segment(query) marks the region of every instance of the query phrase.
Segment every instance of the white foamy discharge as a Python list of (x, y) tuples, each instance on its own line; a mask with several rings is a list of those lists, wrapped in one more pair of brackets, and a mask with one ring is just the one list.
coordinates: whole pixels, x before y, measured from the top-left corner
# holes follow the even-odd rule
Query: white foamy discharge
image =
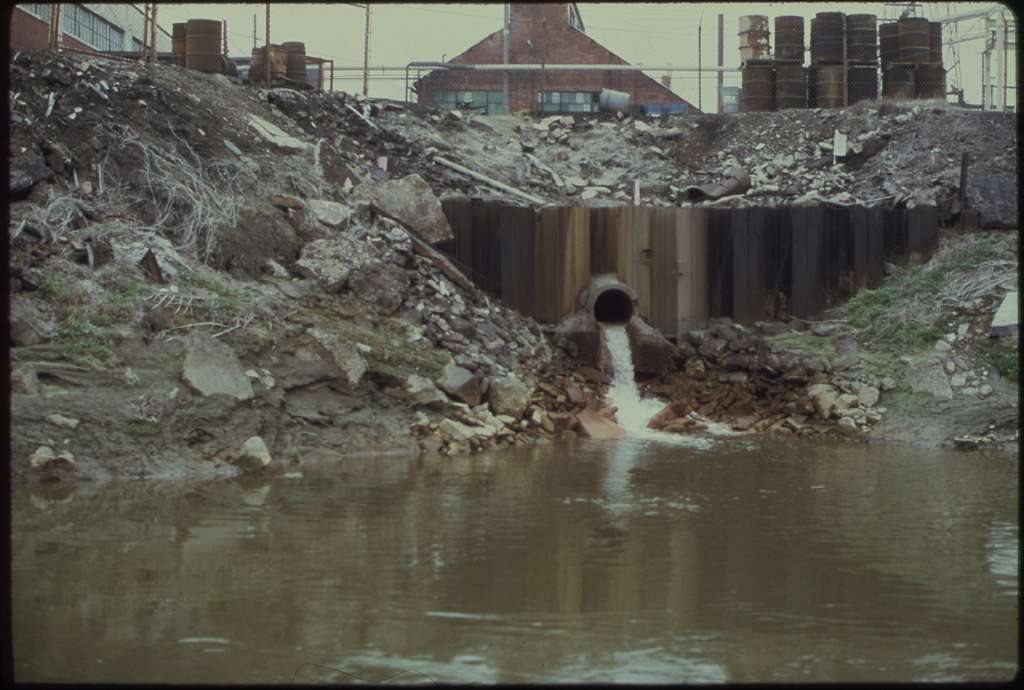
[[(608, 403), (616, 409), (616, 421), (629, 436), (672, 444), (703, 448), (710, 447), (711, 442), (704, 438), (663, 432), (648, 428), (649, 421), (666, 406), (655, 399), (642, 399), (636, 384), (630, 343), (624, 326), (602, 324), (605, 335), (605, 341), (612, 359), (614, 377), (608, 391)], [(701, 418), (710, 433), (718, 435), (737, 435), (728, 426), (711, 422)]]

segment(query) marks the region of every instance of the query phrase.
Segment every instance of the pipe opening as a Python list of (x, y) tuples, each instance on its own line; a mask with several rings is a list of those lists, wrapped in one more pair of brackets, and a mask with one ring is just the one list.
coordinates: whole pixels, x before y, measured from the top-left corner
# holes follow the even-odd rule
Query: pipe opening
[(624, 291), (613, 288), (604, 291), (597, 297), (593, 309), (595, 319), (599, 322), (615, 324), (628, 323), (633, 314), (633, 305), (631, 297)]

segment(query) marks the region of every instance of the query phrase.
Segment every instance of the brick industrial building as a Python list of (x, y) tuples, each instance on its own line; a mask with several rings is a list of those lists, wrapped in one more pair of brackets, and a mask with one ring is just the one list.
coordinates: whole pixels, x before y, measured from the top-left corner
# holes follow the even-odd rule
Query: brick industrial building
[[(61, 3), (61, 42), (63, 46), (78, 50), (106, 52), (117, 51), (141, 51), (144, 20), (142, 9), (134, 4), (124, 3)], [(18, 3), (11, 12), (10, 43), (11, 50), (24, 50), (43, 49), (47, 47), (52, 3)], [(171, 49), (171, 36), (158, 25), (157, 38), (158, 51), (168, 53)]]
[[(639, 71), (597, 70), (532, 70), (523, 72), (511, 72), (509, 79), (509, 98), (512, 111), (531, 110), (552, 113), (591, 112), (598, 110), (598, 93), (606, 88), (630, 94), (630, 105), (641, 106), (649, 113), (697, 111), (694, 106), (674, 93), (669, 88)], [(509, 64), (624, 65), (628, 63), (588, 36), (575, 3), (510, 3)], [(476, 111), (492, 114), (507, 111), (503, 99), (503, 73), (499, 71), (475, 72), (471, 70), (454, 68), (434, 70), (418, 80), (415, 85), (419, 104), (448, 108), (468, 101)], [(503, 31), (499, 29), (448, 62), (463, 65), (503, 64)]]

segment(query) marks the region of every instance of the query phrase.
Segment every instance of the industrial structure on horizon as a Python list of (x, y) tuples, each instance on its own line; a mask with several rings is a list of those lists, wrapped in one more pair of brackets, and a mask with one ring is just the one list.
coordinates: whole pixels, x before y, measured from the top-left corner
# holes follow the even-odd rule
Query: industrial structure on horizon
[(598, 111), (600, 92), (610, 90), (628, 94), (632, 106), (651, 114), (695, 112), (696, 107), (672, 91), (670, 87), (646, 75), (639, 69), (628, 69), (629, 63), (600, 44), (585, 33), (585, 26), (576, 3), (507, 3), (505, 27), (487, 36), (475, 45), (416, 80), (413, 85), (419, 104), (436, 107), (466, 105), (483, 114), (530, 110), (545, 113), (587, 113)]

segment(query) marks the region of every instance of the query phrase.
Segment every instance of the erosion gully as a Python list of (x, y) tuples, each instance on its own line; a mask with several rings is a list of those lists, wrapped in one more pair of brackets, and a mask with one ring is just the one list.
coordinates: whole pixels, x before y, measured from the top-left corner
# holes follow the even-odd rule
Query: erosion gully
[(13, 494), (13, 624), (16, 679), (24, 681), (223, 683), (484, 683), (507, 682), (994, 681), (1011, 679), (1018, 669), (1018, 467), (1013, 458), (878, 445), (768, 440), (749, 435), (666, 436), (643, 428), (657, 408), (635, 394), (627, 338), (608, 328), (607, 339), (616, 372), (609, 396), (630, 436), (613, 442), (586, 440), (458, 457), (368, 458), (291, 475), (200, 484), (149, 482), (27, 488)]

